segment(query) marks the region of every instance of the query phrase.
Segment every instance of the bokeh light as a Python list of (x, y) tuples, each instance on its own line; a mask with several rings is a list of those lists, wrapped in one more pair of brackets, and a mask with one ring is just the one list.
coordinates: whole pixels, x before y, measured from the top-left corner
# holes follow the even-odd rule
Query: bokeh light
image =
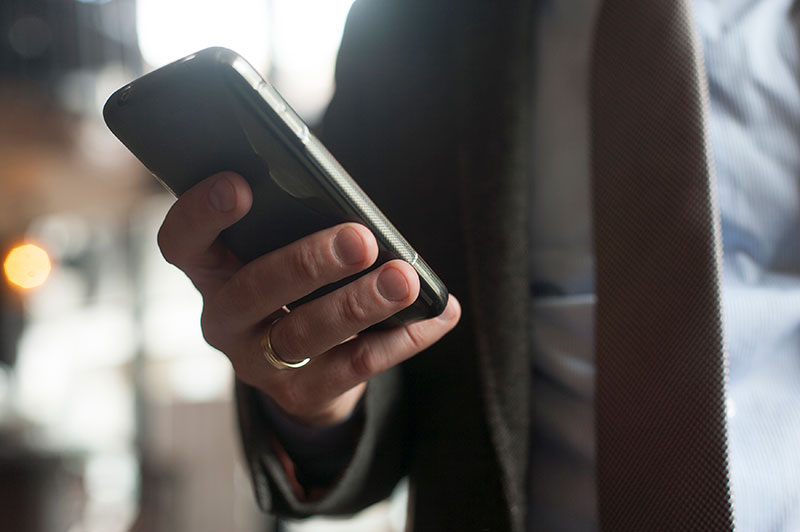
[(14, 285), (26, 289), (38, 287), (45, 283), (51, 271), (51, 261), (46, 251), (33, 244), (25, 244), (13, 248), (8, 254), (4, 262), (4, 272), (8, 281)]

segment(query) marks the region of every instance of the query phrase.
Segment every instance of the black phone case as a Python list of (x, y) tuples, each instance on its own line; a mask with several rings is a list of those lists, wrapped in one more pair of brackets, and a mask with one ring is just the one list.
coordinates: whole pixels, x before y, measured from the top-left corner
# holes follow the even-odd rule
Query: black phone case
[[(206, 177), (223, 170), (230, 170), (241, 174), (252, 188), (254, 201), (251, 211), (241, 220), (223, 232), (222, 238), (241, 260), (247, 262), (309, 234), (345, 221), (358, 222), (368, 227), (376, 237), (380, 251), (375, 267), (397, 257), (413, 265), (420, 278), (420, 293), (415, 303), (384, 322), (381, 326), (394, 326), (439, 315), (447, 305), (447, 290), (442, 282), (275, 90), (239, 54), (224, 48), (209, 48), (186, 57), (143, 76), (112, 94), (104, 106), (103, 114), (108, 127), (169, 191), (178, 196)], [(328, 292), (362, 274), (325, 287), (289, 306), (293, 306)]]

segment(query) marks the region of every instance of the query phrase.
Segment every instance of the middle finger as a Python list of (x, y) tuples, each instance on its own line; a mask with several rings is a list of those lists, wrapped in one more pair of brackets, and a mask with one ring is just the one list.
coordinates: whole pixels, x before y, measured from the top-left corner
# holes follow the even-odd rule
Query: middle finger
[(363, 270), (372, 264), (377, 257), (377, 244), (373, 235), (366, 227), (357, 224), (347, 223), (313, 234), (263, 256), (247, 264), (229, 280), (215, 296), (209, 310), (214, 316), (215, 322), (230, 330), (244, 330), (257, 324), (280, 307), (302, 298), (321, 287)]
[(365, 329), (391, 316), (414, 302), (419, 292), (419, 278), (412, 266), (400, 260), (394, 260), (383, 265), (374, 271), (323, 297), (311, 301), (295, 309), (274, 325), (271, 332), (272, 346), (282, 359), (292, 362), (319, 355)]

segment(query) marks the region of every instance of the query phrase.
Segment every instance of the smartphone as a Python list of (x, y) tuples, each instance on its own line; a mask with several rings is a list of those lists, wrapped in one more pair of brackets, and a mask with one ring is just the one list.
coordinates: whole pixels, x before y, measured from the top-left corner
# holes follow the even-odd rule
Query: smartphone
[[(245, 217), (224, 231), (221, 237), (238, 258), (246, 262), (315, 232), (346, 221), (362, 223), (372, 231), (379, 244), (379, 259), (370, 270), (389, 260), (402, 259), (414, 267), (420, 279), (420, 295), (412, 305), (382, 323), (385, 328), (439, 315), (446, 306), (448, 294), (444, 284), (273, 87), (244, 59), (231, 50), (215, 47), (197, 52), (145, 75), (114, 92), (103, 107), (104, 120), (112, 132), (176, 198), (200, 181), (220, 171), (229, 170), (239, 173), (248, 181), (253, 193), (253, 206)], [(366, 272), (327, 286), (292, 304), (290, 308), (329, 292)]]

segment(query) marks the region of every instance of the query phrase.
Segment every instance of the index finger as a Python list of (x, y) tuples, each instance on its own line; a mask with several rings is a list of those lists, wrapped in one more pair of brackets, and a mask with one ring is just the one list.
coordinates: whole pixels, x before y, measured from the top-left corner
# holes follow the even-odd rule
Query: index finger
[(166, 261), (181, 269), (204, 296), (214, 292), (240, 268), (241, 264), (218, 238), (220, 232), (242, 218), (249, 210), (252, 204), (252, 193), (246, 180), (237, 174), (230, 172), (221, 172), (202, 181), (181, 195), (169, 211), (159, 231), (158, 244)]

